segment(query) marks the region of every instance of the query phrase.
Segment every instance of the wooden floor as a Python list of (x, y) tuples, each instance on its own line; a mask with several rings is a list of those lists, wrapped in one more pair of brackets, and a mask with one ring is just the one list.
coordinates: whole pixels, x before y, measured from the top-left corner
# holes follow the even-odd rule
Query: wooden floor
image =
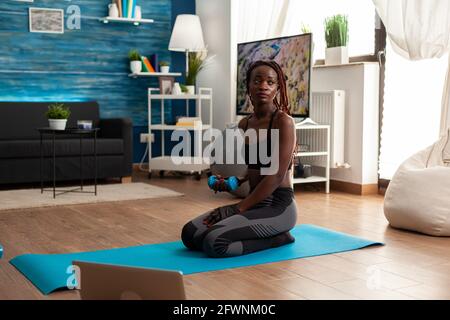
[[(436, 238), (393, 229), (389, 227), (382, 210), (383, 196), (358, 196), (335, 192), (328, 195), (321, 192), (296, 188), (296, 200), (299, 208), (298, 223), (313, 224), (386, 243), (386, 245), (343, 253), (280, 262), (249, 267), (188, 275), (184, 277), (188, 299), (450, 299), (450, 238)], [(5, 248), (4, 258), (0, 260), (0, 299), (79, 299), (78, 293), (74, 291), (61, 291), (45, 297), (8, 263), (9, 259), (24, 253), (60, 253), (104, 249), (179, 240), (182, 226), (189, 220), (211, 208), (237, 201), (226, 194), (214, 194), (207, 189), (205, 177), (199, 182), (190, 177), (168, 176), (162, 179), (157, 177), (147, 180), (145, 173), (136, 172), (132, 181), (143, 181), (185, 193), (184, 197), (95, 204), (74, 205), (61, 207), (6, 211), (0, 211), (0, 242)]]

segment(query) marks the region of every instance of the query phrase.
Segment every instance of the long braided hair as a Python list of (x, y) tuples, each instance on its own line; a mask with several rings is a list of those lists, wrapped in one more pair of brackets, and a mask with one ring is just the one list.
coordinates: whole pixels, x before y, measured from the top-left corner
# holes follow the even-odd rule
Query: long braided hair
[(250, 80), (251, 74), (254, 69), (260, 66), (268, 66), (273, 69), (276, 73), (278, 78), (279, 92), (280, 99), (279, 102), (276, 96), (273, 101), (276, 107), (280, 110), (290, 115), (289, 103), (287, 95), (286, 82), (287, 78), (284, 73), (282, 69), (278, 63), (274, 61), (258, 60), (251, 64), (247, 71), (246, 76), (246, 84), (247, 94), (249, 94), (249, 90)]

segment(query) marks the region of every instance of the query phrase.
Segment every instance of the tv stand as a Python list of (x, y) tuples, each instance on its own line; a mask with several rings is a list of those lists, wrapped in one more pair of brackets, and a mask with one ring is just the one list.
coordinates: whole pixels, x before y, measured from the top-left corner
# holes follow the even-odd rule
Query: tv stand
[(295, 119), (296, 124), (297, 126), (308, 125), (317, 125), (319, 124), (315, 122), (310, 118), (306, 118), (300, 121), (297, 121), (300, 119)]

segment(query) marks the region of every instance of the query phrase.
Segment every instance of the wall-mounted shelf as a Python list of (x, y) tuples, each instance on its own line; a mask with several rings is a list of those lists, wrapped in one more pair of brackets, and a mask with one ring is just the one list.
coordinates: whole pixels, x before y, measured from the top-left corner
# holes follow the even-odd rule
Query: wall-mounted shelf
[(152, 19), (144, 19), (126, 18), (120, 17), (116, 18), (112, 17), (105, 17), (98, 19), (102, 22), (106, 24), (110, 22), (128, 23), (132, 23), (137, 26), (140, 24), (153, 23), (154, 23), (154, 20)]
[(138, 73), (131, 73), (130, 72), (129, 77), (137, 78), (138, 77), (150, 77), (167, 76), (172, 76), (177, 77), (175, 76), (180, 76), (183, 74), (176, 72), (163, 73), (161, 72), (142, 72)]

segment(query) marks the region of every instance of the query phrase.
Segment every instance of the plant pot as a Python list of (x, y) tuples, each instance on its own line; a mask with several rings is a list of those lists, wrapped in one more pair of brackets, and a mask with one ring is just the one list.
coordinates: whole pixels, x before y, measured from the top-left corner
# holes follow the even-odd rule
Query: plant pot
[(194, 95), (195, 93), (195, 86), (193, 85), (186, 85), (187, 93), (187, 94), (191, 94)]
[(49, 123), (49, 127), (54, 130), (65, 130), (66, 127), (67, 119), (48, 119)]
[(140, 73), (142, 70), (142, 62), (140, 61), (130, 61), (130, 68), (132, 73)]
[(169, 73), (170, 67), (171, 66), (160, 66), (160, 69), (161, 73)]
[(344, 46), (339, 47), (327, 48), (326, 49), (325, 64), (328, 65), (333, 65), (348, 64), (349, 62), (348, 51), (348, 47)]

